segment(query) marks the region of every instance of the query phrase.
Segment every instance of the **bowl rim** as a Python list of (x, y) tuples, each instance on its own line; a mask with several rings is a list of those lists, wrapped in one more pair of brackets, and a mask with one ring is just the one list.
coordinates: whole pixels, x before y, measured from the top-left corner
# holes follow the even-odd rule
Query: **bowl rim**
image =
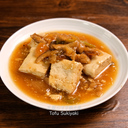
[[(43, 103), (43, 105), (47, 105), (45, 107), (43, 106), (42, 108), (42, 103), (39, 105), (34, 104), (36, 103), (32, 103), (30, 99), (29, 98), (30, 102), (28, 102), (26, 98), (25, 100), (24, 97), (20, 97), (18, 94), (14, 93), (14, 92), (9, 85), (6, 85), (5, 79), (3, 75), (2, 74), (2, 70), (0, 69), (0, 75), (2, 80), (7, 88), (17, 97), (23, 101), (34, 106), (45, 109), (49, 110), (64, 111), (72, 111), (81, 110), (93, 107), (105, 102), (106, 101), (111, 98), (118, 93), (125, 84), (126, 80), (127, 82), (128, 74), (128, 68), (126, 69), (127, 71), (125, 72), (127, 72), (125, 77), (122, 83), (122, 86), (115, 91), (115, 92), (105, 99), (89, 106), (81, 106), (82, 104), (86, 104), (84, 103), (76, 105), (67, 105), (69, 106), (65, 109), (66, 108), (58, 105), (50, 105), (52, 104)], [(23, 27), (17, 31), (7, 39), (7, 40), (4, 44), (1, 49), (0, 56), (1, 60), (2, 58), (2, 54), (1, 54), (8, 43), (9, 41), (19, 33), (26, 29), (27, 29), (32, 26), (42, 23), (55, 21), (75, 21), (81, 23), (86, 23), (97, 27), (105, 31), (113, 36), (120, 44), (125, 53), (126, 57), (126, 61), (128, 65), (128, 54), (126, 49), (122, 42), (111, 32), (105, 28), (97, 24), (93, 23), (89, 21), (79, 19), (71, 18), (50, 18), (52, 19), (47, 19), (38, 21), (25, 26), (26, 27)], [(0, 62), (0, 68), (1, 66), (2, 65)], [(30, 98), (29, 95), (28, 97)], [(26, 93), (25, 95), (27, 95)], [(73, 106), (75, 107), (72, 107)], [(80, 106), (82, 107), (79, 107)]]

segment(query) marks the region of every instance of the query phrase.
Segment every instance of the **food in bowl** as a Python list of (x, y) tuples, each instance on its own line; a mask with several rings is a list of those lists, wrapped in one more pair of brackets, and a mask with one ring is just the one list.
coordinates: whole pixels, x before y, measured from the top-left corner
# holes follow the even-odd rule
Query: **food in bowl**
[(9, 64), (9, 68), (11, 76), (13, 80), (20, 89), (25, 93), (31, 97), (37, 100), (51, 104), (62, 105), (66, 105), (77, 104), (87, 102), (102, 96), (113, 84), (115, 80), (118, 70), (118, 64), (115, 58), (112, 53), (106, 45), (102, 42), (93, 36), (82, 33), (67, 31), (59, 31), (57, 32), (52, 32), (37, 34), (30, 35), (30, 38), (19, 44), (14, 50), (10, 58)]

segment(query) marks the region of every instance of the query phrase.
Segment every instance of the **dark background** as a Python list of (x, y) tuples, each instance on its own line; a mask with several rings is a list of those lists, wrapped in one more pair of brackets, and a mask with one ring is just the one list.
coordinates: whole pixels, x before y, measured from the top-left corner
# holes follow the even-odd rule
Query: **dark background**
[[(36, 21), (52, 18), (62, 18), (60, 17), (69, 18), (74, 18), (86, 20), (98, 24), (107, 29), (113, 33), (122, 41), (128, 51), (128, 0), (0, 0), (0, 49), (7, 39), (15, 32), (21, 28), (27, 25)], [(79, 115), (73, 116), (64, 116), (60, 115), (56, 116), (52, 116), (48, 110), (41, 109), (30, 105), (20, 100), (11, 93), (6, 87), (0, 79), (0, 128), (35, 128), (39, 127), (44, 128), (54, 128), (58, 127), (79, 128), (128, 128), (128, 80), (122, 90), (112, 98), (106, 102), (98, 106), (88, 109), (79, 111)]]

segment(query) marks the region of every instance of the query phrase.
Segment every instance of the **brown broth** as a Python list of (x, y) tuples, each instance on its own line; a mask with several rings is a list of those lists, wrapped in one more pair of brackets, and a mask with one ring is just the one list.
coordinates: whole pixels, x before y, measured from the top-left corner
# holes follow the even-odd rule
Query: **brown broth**
[[(31, 97), (39, 101), (40, 101), (51, 104), (61, 105), (65, 105), (70, 104), (65, 102), (64, 100), (55, 101), (50, 98), (46, 95), (47, 90), (50, 90), (52, 93), (57, 92), (57, 91), (45, 83), (43, 80), (36, 77), (32, 75), (23, 73), (19, 71), (18, 70), (23, 61), (23, 59), (27, 56), (27, 52), (25, 53), (23, 52), (25, 48), (27, 43), (29, 43), (31, 39), (29, 38), (23, 42), (18, 44), (14, 50), (10, 57), (9, 64), (9, 68), (10, 74), (12, 79), (16, 85), (20, 89), (26, 94)], [(100, 49), (112, 55), (112, 62), (114, 62), (114, 65), (111, 66), (100, 75), (95, 81), (99, 81), (102, 83), (103, 81), (102, 88), (102, 94), (104, 94), (113, 84), (116, 78), (118, 70), (118, 65), (117, 61), (110, 50), (109, 49), (103, 42), (96, 38), (90, 35), (85, 34), (76, 32), (64, 31), (62, 31), (58, 33), (72, 34), (77, 35), (81, 40), (85, 40), (95, 45)], [(88, 91), (87, 91), (84, 89), (82, 84), (80, 84), (76, 91), (73, 95), (69, 94), (74, 98), (75, 98), (79, 96), (79, 102), (77, 102), (77, 104), (90, 101), (96, 98), (98, 98), (98, 90)], [(105, 84), (104, 82), (105, 80)], [(62, 93), (61, 91), (60, 93)], [(96, 94), (97, 92), (97, 96)]]

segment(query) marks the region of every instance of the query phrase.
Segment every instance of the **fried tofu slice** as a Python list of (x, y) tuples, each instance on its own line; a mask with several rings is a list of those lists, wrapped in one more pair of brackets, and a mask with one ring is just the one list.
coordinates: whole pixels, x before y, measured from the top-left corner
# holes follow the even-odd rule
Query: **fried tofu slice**
[(65, 92), (69, 93), (73, 93), (77, 87), (78, 83), (80, 79), (82, 68), (83, 70), (83, 65), (81, 63), (77, 62), (64, 59), (63, 60), (58, 62), (59, 63), (53, 63), (51, 66), (50, 74), (49, 79), (49, 85), (56, 89), (57, 90), (65, 91)]
[(30, 52), (25, 59), (19, 69), (20, 72), (32, 74), (38, 77), (43, 79), (44, 78), (47, 71), (49, 67), (49, 64), (46, 64), (42, 62), (37, 64), (36, 62), (35, 64), (36, 56), (35, 58), (34, 54), (36, 47), (32, 47), (30, 50)]
[(89, 64), (85, 64), (83, 70), (83, 72), (87, 75), (91, 76), (93, 78), (97, 77), (100, 73), (101, 73), (111, 64), (111, 60), (112, 56), (109, 54), (105, 52), (102, 52), (102, 54), (98, 56), (96, 56), (92, 58), (90, 63)]
[(32, 39), (30, 43), (27, 44), (28, 47), (32, 48), (33, 47), (37, 47), (38, 43), (36, 42)]

